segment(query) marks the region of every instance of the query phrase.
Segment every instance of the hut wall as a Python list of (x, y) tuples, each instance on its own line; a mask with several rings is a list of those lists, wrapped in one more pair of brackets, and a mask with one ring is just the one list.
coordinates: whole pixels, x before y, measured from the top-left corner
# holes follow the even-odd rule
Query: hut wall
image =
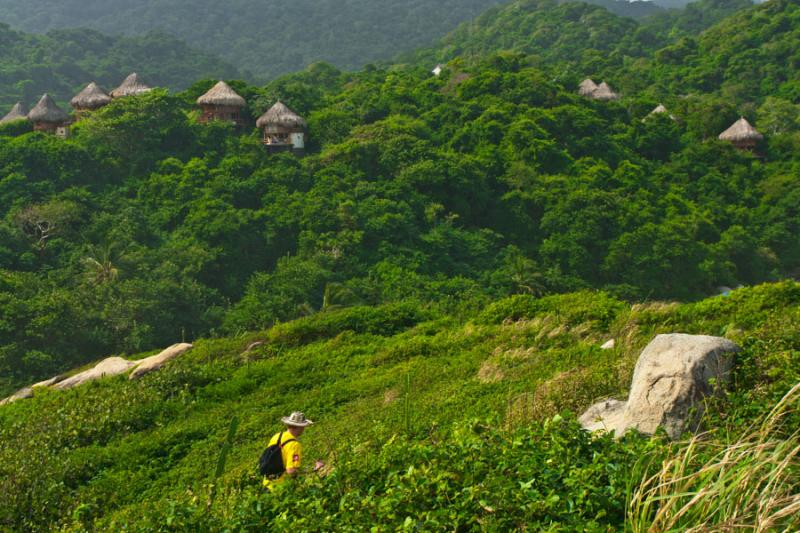
[(282, 145), (291, 146), (292, 142), (290, 137), (293, 132), (290, 129), (274, 125), (269, 125), (264, 128), (263, 143), (266, 145)]
[(304, 150), (305, 146), (304, 139), (304, 132), (295, 132), (290, 134), (290, 141), (294, 149), (299, 150)]
[(740, 150), (755, 151), (757, 147), (757, 141), (750, 139), (744, 140), (731, 141), (734, 147)]
[(241, 117), (241, 110), (239, 107), (229, 106), (222, 106), (204, 105), (200, 107), (202, 111), (199, 122), (204, 124), (215, 120), (226, 121), (230, 121), (239, 126), (243, 125), (243, 121)]
[(51, 134), (56, 134), (58, 129), (62, 126), (57, 124), (46, 122), (33, 122), (33, 131), (40, 131)]

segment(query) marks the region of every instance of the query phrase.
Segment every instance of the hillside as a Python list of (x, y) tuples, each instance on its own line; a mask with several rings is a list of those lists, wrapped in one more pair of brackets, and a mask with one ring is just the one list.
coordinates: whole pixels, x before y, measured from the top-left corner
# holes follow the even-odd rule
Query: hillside
[[(558, 65), (562, 68), (561, 75), (569, 75), (572, 71), (617, 72), (627, 67), (634, 71), (639, 68), (642, 60), (650, 57), (658, 50), (674, 43), (683, 37), (693, 37), (731, 15), (752, 6), (751, 0), (698, 0), (679, 10), (656, 10), (646, 7), (637, 7), (638, 13), (629, 13), (623, 2), (564, 2), (557, 0), (517, 0), (490, 9), (472, 21), (468, 21), (446, 36), (434, 48), (417, 51), (411, 60), (428, 64), (450, 60), (455, 57), (466, 59), (504, 50), (525, 53), (538, 63)], [(646, 2), (633, 2), (637, 6)]]
[(163, 31), (182, 39), (194, 47), (217, 55), (240, 68), (251, 71), (260, 78), (268, 78), (301, 69), (314, 62), (326, 61), (345, 69), (359, 68), (371, 62), (390, 59), (400, 51), (408, 51), (429, 43), (442, 36), (461, 22), (467, 20), (500, 1), (456, 0), (357, 0), (346, 2), (327, 0), (295, 0), (289, 3), (272, 0), (232, 0), (222, 3), (213, 1), (143, 0), (132, 2), (125, 0), (0, 0), (0, 20), (25, 31), (42, 32), (54, 29), (89, 27), (111, 34), (142, 35), (154, 30)]
[[(376, 305), (413, 294), (423, 302), (479, 296), (491, 298), (518, 292), (543, 294), (595, 287), (635, 301), (646, 298), (691, 299), (715, 293), (720, 288), (796, 276), (800, 265), (797, 169), (797, 103), (774, 98), (761, 104), (710, 97), (665, 101), (677, 120), (664, 116), (643, 120), (659, 101), (630, 91), (622, 103), (589, 101), (576, 95), (579, 72), (555, 82), (553, 71), (531, 67), (529, 57), (505, 53), (484, 58), (456, 73), (454, 65), (439, 78), (417, 68), (371, 69), (347, 75), (323, 64), (260, 88), (234, 83), (250, 104), (245, 113), (252, 120), (279, 98), (309, 119), (309, 157), (268, 156), (254, 127), (235, 133), (221, 124), (197, 125), (193, 101), (214, 82), (201, 82), (175, 97), (161, 92), (115, 102), (74, 127), (73, 138), (64, 142), (38, 133), (0, 137), (0, 307), (4, 310), (0, 335), (0, 388), (8, 392), (32, 378), (43, 378), (109, 353), (138, 351), (215, 332), (233, 332), (259, 328), (328, 306), (356, 302)], [(770, 134), (759, 148), (762, 158), (712, 140), (743, 114)], [(56, 230), (41, 234), (41, 219)]]
[[(125, 369), (177, 342), (195, 345), (166, 366), (135, 380), (120, 374), (70, 389), (37, 388), (30, 398), (0, 405), (0, 531), (450, 531), (665, 531), (800, 528), (800, 370), (800, 98), (795, 94), (797, 2), (778, 0), (740, 10), (739, 0), (702, 0), (695, 27), (674, 13), (648, 26), (588, 4), (519, 0), (457, 29), (439, 49), (420, 51), (411, 61), (347, 72), (321, 62), (262, 86), (211, 76), (178, 91), (162, 89), (116, 99), (72, 123), (67, 139), (44, 133), (25, 120), (0, 125), (0, 398), (44, 379), (77, 375), (112, 355)], [(723, 335), (740, 346), (727, 392), (703, 403), (703, 434), (668, 442), (666, 435), (598, 436), (582, 430), (576, 416), (598, 399), (626, 397), (638, 356), (657, 333)], [(255, 473), (256, 459), (281, 417), (298, 408), (318, 423), (303, 436), (305, 466), (322, 457), (329, 466), (267, 495)], [(86, 55), (86, 67), (31, 68), (48, 58), (38, 40), (6, 29), (7, 38), (21, 40), (18, 65), (64, 86), (82, 85), (109, 54)], [(275, 152), (274, 130), (254, 127), (268, 108), (306, 141), (302, 153)], [(207, 122), (196, 100), (213, 87), (225, 87), (224, 120)], [(612, 86), (579, 95), (579, 82), (589, 77)], [(436, 52), (448, 61), (437, 76), (429, 71)], [(227, 101), (245, 101), (233, 125)], [(51, 57), (84, 57), (73, 45)], [(742, 136), (719, 138), (734, 122)]]
[(658, 52), (647, 66), (639, 65), (635, 72), (631, 72), (629, 82), (632, 88), (655, 86), (660, 90), (678, 94), (715, 92), (728, 100), (748, 100), (761, 101), (768, 96), (779, 97), (797, 102), (800, 92), (800, 79), (798, 75), (798, 50), (800, 46), (800, 5), (790, 0), (772, 0), (761, 5), (735, 13), (696, 37), (685, 37)]
[(32, 107), (43, 93), (48, 92), (62, 102), (66, 102), (92, 80), (109, 90), (117, 86), (130, 72), (137, 71), (152, 84), (175, 89), (184, 89), (199, 78), (210, 77), (240, 78), (242, 74), (234, 67), (210, 53), (197, 51), (179, 40), (166, 34), (151, 33), (145, 36), (117, 38), (86, 30), (57, 30), (44, 35), (25, 34), (0, 24), (0, 106), (3, 116), (16, 101), (23, 101)]
[[(685, 449), (632, 435), (619, 442), (607, 437), (593, 439), (580, 430), (569, 411), (580, 412), (598, 396), (625, 395), (639, 350), (657, 333), (675, 331), (725, 335), (742, 345), (732, 390), (724, 401), (710, 402), (706, 418), (714, 439), (698, 443), (691, 461), (713, 460), (715, 448), (733, 442), (768, 411), (800, 377), (800, 284), (784, 283), (745, 289), (694, 304), (645, 304), (632, 307), (601, 293), (587, 292), (543, 298), (520, 296), (453, 312), (412, 302), (329, 311), (241, 337), (198, 341), (193, 351), (137, 382), (120, 375), (67, 391), (41, 391), (32, 399), (0, 407), (0, 492), (0, 525), (24, 531), (63, 527), (71, 531), (154, 531), (359, 530), (367, 527), (482, 530), (528, 527), (564, 530), (618, 530), (638, 519), (651, 524), (652, 513), (631, 514), (629, 491), (661, 466), (661, 460)], [(321, 456), (335, 468), (326, 478), (307, 476), (284, 491), (265, 495), (255, 474), (256, 459), (280, 417), (299, 408), (317, 422), (303, 436), (307, 461)], [(749, 485), (738, 479), (725, 487), (739, 492), (739, 523), (752, 523), (744, 503)], [(785, 474), (773, 478), (797, 493), (800, 480), (795, 461)], [(678, 529), (699, 525), (704, 509), (695, 507), (678, 522)], [(797, 410), (770, 436), (776, 440), (798, 426)], [(799, 515), (791, 513), (774, 522), (782, 530), (797, 528)], [(220, 469), (218, 461), (235, 417), (232, 445)], [(615, 350), (601, 350), (598, 345), (610, 337), (618, 340)], [(762, 520), (783, 507), (762, 505)], [(708, 524), (724, 524), (725, 514), (712, 515)], [(257, 339), (265, 343), (249, 351), (244, 348)], [(712, 510), (724, 501), (713, 497)]]

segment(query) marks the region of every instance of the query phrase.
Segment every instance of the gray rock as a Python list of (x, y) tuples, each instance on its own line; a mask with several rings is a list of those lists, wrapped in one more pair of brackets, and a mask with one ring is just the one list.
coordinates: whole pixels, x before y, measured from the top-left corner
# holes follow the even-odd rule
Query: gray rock
[(16, 392), (11, 396), (0, 401), (0, 405), (9, 404), (19, 400), (31, 398), (33, 395), (33, 391), (30, 387), (26, 387)]
[(603, 430), (612, 431), (619, 435), (632, 428), (646, 434), (653, 434), (660, 425), (672, 439), (677, 439), (685, 429), (695, 430), (703, 408), (702, 399), (718, 392), (728, 380), (733, 361), (733, 354), (741, 350), (736, 344), (724, 338), (681, 334), (670, 334), (657, 336), (642, 352), (634, 370), (630, 394), (627, 401), (608, 400), (592, 405), (579, 419), (584, 428), (591, 431)]
[(156, 355), (144, 359), (135, 363), (136, 367), (130, 374), (129, 379), (136, 379), (148, 373), (159, 369), (169, 361), (181, 355), (192, 348), (193, 344), (183, 343), (179, 343), (173, 345)]
[(615, 346), (615, 339), (611, 339), (607, 341), (601, 346), (601, 349), (606, 350), (613, 349)]
[(32, 385), (31, 384), (31, 388), (50, 387), (64, 380), (67, 376), (59, 375), (54, 377), (47, 380), (38, 382)]
[(92, 368), (63, 380), (55, 384), (53, 388), (60, 389), (68, 389), (105, 377), (113, 376), (125, 373), (138, 363), (134, 361), (129, 361), (120, 357), (110, 357), (105, 359)]

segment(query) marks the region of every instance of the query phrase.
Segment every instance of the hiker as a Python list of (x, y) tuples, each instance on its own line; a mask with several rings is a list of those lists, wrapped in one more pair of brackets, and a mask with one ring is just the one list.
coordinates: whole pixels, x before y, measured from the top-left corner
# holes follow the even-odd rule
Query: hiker
[[(260, 473), (264, 475), (263, 486), (268, 489), (272, 488), (278, 483), (282, 482), (287, 476), (293, 477), (299, 474), (302, 454), (302, 446), (299, 440), (306, 427), (312, 425), (314, 421), (308, 420), (302, 412), (296, 411), (289, 416), (280, 418), (286, 429), (275, 434), (271, 439), (259, 462)], [(325, 465), (318, 460), (313, 471), (319, 470)]]

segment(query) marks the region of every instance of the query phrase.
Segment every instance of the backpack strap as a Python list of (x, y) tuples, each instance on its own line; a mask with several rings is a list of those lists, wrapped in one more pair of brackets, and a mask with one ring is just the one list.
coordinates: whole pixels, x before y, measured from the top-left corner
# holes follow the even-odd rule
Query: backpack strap
[(297, 441), (297, 439), (293, 438), (288, 439), (287, 441), (282, 442), (281, 443), (284, 432), (280, 432), (279, 437), (277, 444), (280, 449), (282, 449), (284, 445), (290, 442)]

